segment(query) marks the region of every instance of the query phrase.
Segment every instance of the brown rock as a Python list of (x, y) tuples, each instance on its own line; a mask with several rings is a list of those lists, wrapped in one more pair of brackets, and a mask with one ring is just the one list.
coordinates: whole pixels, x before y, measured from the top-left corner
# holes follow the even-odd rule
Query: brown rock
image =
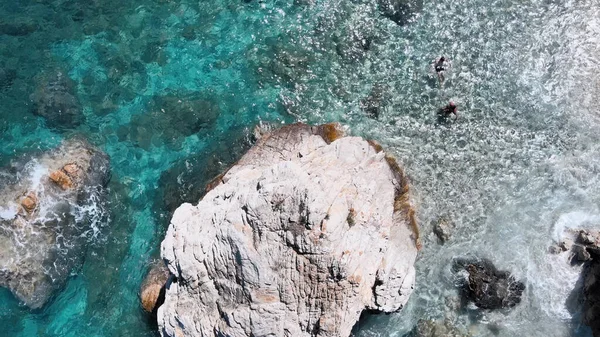
[(73, 178), (75, 178), (79, 176), (79, 172), (80, 170), (76, 163), (69, 163), (71, 164), (67, 164), (63, 167), (63, 171), (69, 176)]
[(32, 192), (31, 192), (21, 200), (21, 206), (29, 213), (30, 213), (34, 210), (37, 205), (38, 200), (37, 199), (36, 195)]
[(142, 306), (146, 312), (155, 314), (157, 309), (164, 301), (164, 288), (169, 277), (169, 273), (167, 267), (162, 261), (158, 261), (151, 269), (142, 284), (140, 294)]
[(52, 172), (49, 177), (53, 182), (59, 186), (64, 190), (65, 190), (69, 189), (73, 187), (73, 182), (69, 176), (64, 172), (62, 170), (58, 170), (53, 172)]

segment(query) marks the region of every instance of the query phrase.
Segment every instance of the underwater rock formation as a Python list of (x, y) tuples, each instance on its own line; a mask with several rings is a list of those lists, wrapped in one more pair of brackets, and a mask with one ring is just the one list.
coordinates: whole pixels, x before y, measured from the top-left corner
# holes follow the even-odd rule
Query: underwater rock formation
[(461, 280), (461, 289), (467, 299), (473, 302), (478, 307), (484, 309), (495, 309), (510, 308), (520, 303), (521, 296), (525, 288), (525, 284), (517, 280), (507, 271), (501, 271), (496, 268), (491, 261), (483, 259), (456, 259), (453, 266), (454, 272), (467, 271), (467, 277)]
[(396, 23), (401, 26), (406, 25), (413, 18), (415, 14), (423, 9), (423, 0), (378, 0), (379, 7), (383, 15)]
[(83, 122), (84, 118), (82, 108), (78, 99), (75, 95), (75, 83), (69, 78), (67, 74), (59, 70), (55, 70), (40, 75), (37, 80), (37, 88), (30, 98), (32, 100), (35, 114), (44, 117), (48, 126), (60, 130), (75, 128)]
[(240, 128), (235, 128), (214, 138), (206, 151), (197, 152), (174, 163), (169, 169), (162, 173), (159, 182), (162, 193), (159, 193), (158, 207), (171, 213), (184, 202), (195, 203), (206, 193), (205, 188), (209, 181), (220, 174), (237, 161), (250, 146), (248, 130)]
[(97, 228), (97, 222), (103, 215), (104, 186), (109, 182), (109, 162), (107, 156), (82, 139), (72, 139), (64, 142), (60, 147), (27, 160), (13, 162), (11, 166), (0, 171), (0, 286), (6, 287), (22, 302), (31, 308), (41, 308), (49, 299), (55, 290), (63, 285), (73, 268), (79, 264), (88, 235), (92, 235)]
[(218, 102), (211, 97), (199, 92), (192, 92), (188, 93), (177, 93), (153, 97), (147, 107), (148, 111), (133, 115), (129, 124), (120, 127), (117, 133), (121, 141), (127, 140), (148, 151), (152, 145), (159, 146), (166, 145), (171, 148), (178, 149), (185, 138), (201, 131), (205, 131), (212, 127), (220, 113)]
[(367, 97), (361, 100), (360, 105), (361, 109), (371, 118), (378, 119), (381, 109), (386, 104), (385, 91), (385, 87), (381, 84), (375, 84)]
[(355, 137), (344, 137), (338, 124), (329, 124), (315, 127), (303, 124), (293, 124), (266, 134), (231, 168), (210, 184), (211, 189), (197, 205), (183, 204), (176, 210), (161, 247), (161, 253), (174, 277), (166, 289), (165, 303), (158, 310), (159, 332), (164, 336), (348, 336), (363, 310), (393, 312), (402, 308), (412, 291), (415, 278), (414, 262), (417, 254), (418, 232), (410, 200), (407, 180), (397, 163), (383, 152), (378, 144)]

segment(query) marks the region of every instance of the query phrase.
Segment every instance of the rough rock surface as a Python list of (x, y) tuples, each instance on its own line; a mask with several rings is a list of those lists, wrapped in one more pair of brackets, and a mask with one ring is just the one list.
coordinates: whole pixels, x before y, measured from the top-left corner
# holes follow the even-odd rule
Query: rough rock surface
[(109, 178), (109, 168), (108, 157), (82, 139), (72, 139), (63, 143), (60, 147), (37, 156), (14, 162), (8, 167), (0, 170), (0, 285), (9, 289), (21, 302), (32, 308), (39, 308), (46, 303), (54, 291), (62, 285), (74, 267), (80, 263), (81, 251), (85, 246), (87, 235), (92, 235), (97, 228), (95, 222), (103, 216), (102, 200), (105, 186)]
[(174, 277), (167, 289), (164, 304), (158, 309), (158, 323), (161, 336), (349, 336), (352, 328), (364, 309), (393, 313), (402, 308), (412, 291), (415, 275), (413, 264), (417, 255), (418, 233), (408, 195), (408, 185), (402, 171), (391, 157), (385, 155), (380, 146), (357, 137), (343, 137), (337, 125), (332, 124), (315, 127), (295, 123), (267, 134), (228, 171), (214, 180), (212, 188), (197, 205), (183, 204), (176, 210), (161, 248), (161, 253)]
[(146, 312), (155, 314), (158, 308), (164, 301), (164, 295), (165, 287), (169, 277), (169, 271), (163, 261), (156, 261), (153, 265), (143, 281), (140, 292), (140, 297), (142, 306)]
[(595, 255), (592, 261), (587, 265), (584, 281), (583, 291), (584, 295), (584, 304), (583, 317), (584, 323), (591, 327), (593, 332), (593, 337), (600, 337), (600, 255)]
[(477, 307), (484, 309), (495, 309), (510, 308), (520, 303), (521, 296), (525, 288), (525, 284), (517, 280), (507, 271), (500, 271), (493, 265), (491, 261), (483, 259), (455, 259), (453, 267), (455, 271), (466, 271), (467, 277), (461, 283), (461, 288), (466, 298), (474, 302)]

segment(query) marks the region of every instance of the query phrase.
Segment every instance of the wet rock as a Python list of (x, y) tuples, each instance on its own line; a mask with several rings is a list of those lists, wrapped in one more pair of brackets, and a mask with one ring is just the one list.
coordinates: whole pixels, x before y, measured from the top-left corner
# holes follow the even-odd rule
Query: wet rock
[(60, 186), (63, 190), (67, 190), (73, 187), (73, 183), (70, 177), (61, 169), (53, 172), (49, 175), (49, 179), (53, 181), (56, 185)]
[[(0, 176), (8, 176), (12, 178), (0, 181), (0, 209), (6, 210), (0, 218), (0, 286), (8, 288), (21, 302), (31, 308), (40, 308), (50, 299), (54, 292), (62, 286), (73, 270), (80, 265), (87, 240), (87, 233), (93, 232), (92, 227), (97, 228), (104, 215), (105, 187), (109, 178), (109, 164), (107, 156), (82, 139), (72, 139), (63, 142), (58, 148), (32, 157), (14, 161), (11, 165), (1, 170)], [(69, 177), (64, 168), (71, 164), (76, 164), (80, 171), (77, 177)]]
[(571, 249), (572, 253), (573, 253), (572, 260), (573, 262), (578, 263), (584, 262), (589, 260), (591, 259), (591, 255), (590, 254), (587, 250), (585, 246), (578, 244), (574, 244)]
[(594, 235), (587, 231), (581, 230), (578, 234), (576, 242), (581, 244), (588, 245), (592, 245), (596, 243), (596, 238)]
[(464, 296), (480, 308), (485, 309), (497, 309), (510, 308), (520, 303), (521, 296), (525, 288), (525, 284), (517, 280), (507, 271), (500, 271), (493, 265), (491, 261), (483, 259), (456, 259), (453, 264), (453, 270), (456, 272), (466, 272), (466, 277), (459, 278), (459, 285)]
[(38, 202), (37, 197), (34, 192), (29, 192), (21, 201), (21, 206), (29, 213), (33, 212), (34, 211), (36, 207)]
[[(161, 247), (161, 253), (174, 277), (166, 291), (165, 302), (158, 310), (159, 331), (164, 336), (316, 336), (347, 336), (364, 309), (391, 313), (403, 307), (412, 291), (415, 274), (413, 266), (417, 251), (411, 215), (414, 211), (409, 205), (408, 187), (398, 166), (390, 164), (385, 152), (378, 152), (366, 141), (358, 137), (342, 137), (338, 125), (315, 127), (302, 124), (293, 124), (274, 131), (264, 137), (227, 171), (197, 205), (183, 204), (176, 210)], [(352, 227), (347, 220), (352, 208), (354, 213)]]
[(441, 242), (444, 243), (449, 240), (453, 227), (450, 221), (446, 218), (441, 218), (435, 225), (433, 230), (435, 235), (436, 235)]
[(71, 129), (80, 125), (83, 121), (82, 108), (75, 94), (75, 83), (69, 78), (67, 74), (61, 71), (51, 71), (51, 72), (40, 75), (37, 80), (38, 85), (35, 93), (31, 95), (35, 114), (44, 117), (48, 126), (60, 130)]
[(568, 238), (564, 238), (559, 244), (560, 249), (563, 251), (567, 251), (571, 249), (574, 243), (574, 242), (572, 239)]
[(583, 318), (583, 322), (592, 328), (593, 334), (595, 337), (600, 336), (600, 261), (599, 256), (595, 256), (593, 261), (590, 262), (584, 270), (585, 274), (584, 279), (583, 293), (584, 297)]
[(142, 306), (146, 312), (151, 313), (155, 315), (157, 310), (164, 301), (165, 287), (169, 277), (169, 271), (163, 261), (156, 261), (152, 266), (149, 272), (146, 276), (142, 284), (140, 292), (140, 297)]
[(408, 24), (414, 17), (416, 13), (420, 12), (423, 8), (423, 0), (378, 0), (378, 4), (383, 16), (384, 16), (395, 22), (397, 24), (401, 26)]

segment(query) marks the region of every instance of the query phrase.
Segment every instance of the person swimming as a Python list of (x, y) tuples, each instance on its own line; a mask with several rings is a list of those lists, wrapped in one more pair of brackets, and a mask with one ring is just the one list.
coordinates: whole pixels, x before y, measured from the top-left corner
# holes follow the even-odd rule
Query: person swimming
[(445, 79), (444, 74), (448, 67), (448, 63), (445, 58), (444, 55), (434, 62), (434, 68), (440, 82), (440, 85), (443, 86), (443, 83)]
[(442, 108), (438, 111), (438, 117), (445, 119), (449, 117), (452, 113), (455, 117), (454, 119), (455, 121), (458, 117), (457, 110), (458, 110), (456, 104), (452, 101), (450, 101), (449, 104)]

